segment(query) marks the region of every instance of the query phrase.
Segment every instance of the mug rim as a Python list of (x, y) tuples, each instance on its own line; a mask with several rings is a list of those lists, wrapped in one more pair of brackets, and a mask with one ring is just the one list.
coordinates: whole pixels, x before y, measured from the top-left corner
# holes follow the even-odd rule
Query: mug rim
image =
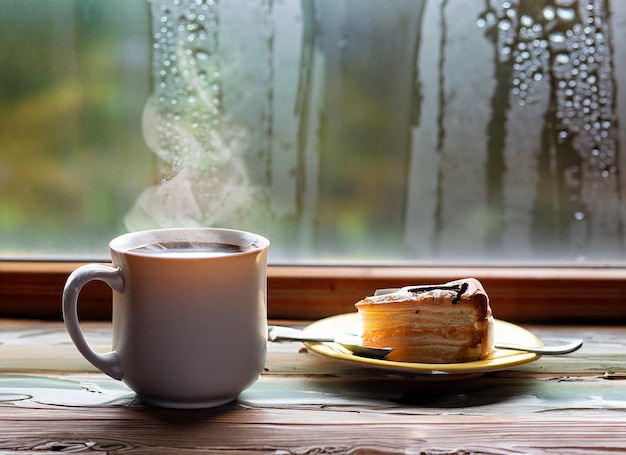
[(164, 241), (188, 241), (190, 233), (202, 234), (211, 237), (213, 241), (233, 244), (246, 249), (227, 255), (230, 257), (257, 253), (269, 247), (270, 241), (262, 235), (247, 231), (235, 229), (215, 227), (176, 227), (172, 228), (161, 228), (128, 232), (114, 238), (109, 244), (109, 248), (113, 251), (120, 254), (155, 258), (154, 252), (147, 252), (135, 251), (143, 246)]

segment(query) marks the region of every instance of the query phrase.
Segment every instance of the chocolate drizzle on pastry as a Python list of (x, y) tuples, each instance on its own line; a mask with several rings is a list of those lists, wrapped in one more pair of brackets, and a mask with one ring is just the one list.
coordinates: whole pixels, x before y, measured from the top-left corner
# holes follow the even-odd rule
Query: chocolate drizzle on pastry
[(493, 342), (493, 318), (487, 294), (479, 281), (473, 278), (467, 278), (441, 284), (404, 286), (398, 289), (387, 289), (377, 290), (374, 296), (367, 297), (355, 304), (359, 314), (362, 327), (362, 344), (369, 347), (390, 347), (394, 349), (385, 359), (392, 361), (399, 361), (437, 364), (442, 363), (467, 362), (489, 358), (495, 353)]
[(469, 286), (467, 282), (463, 282), (458, 284), (453, 285), (433, 286), (418, 286), (409, 288), (408, 291), (414, 294), (420, 294), (433, 291), (440, 290), (450, 290), (456, 292), (456, 296), (452, 300), (451, 304), (456, 304), (461, 300), (462, 296), (467, 290)]

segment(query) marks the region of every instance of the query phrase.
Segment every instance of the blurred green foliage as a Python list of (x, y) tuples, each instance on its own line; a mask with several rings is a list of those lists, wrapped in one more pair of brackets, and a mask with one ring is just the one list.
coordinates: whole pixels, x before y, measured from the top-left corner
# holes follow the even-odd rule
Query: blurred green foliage
[(107, 256), (107, 241), (124, 230), (122, 219), (141, 190), (154, 183), (153, 156), (144, 143), (141, 132), (141, 112), (150, 90), (150, 41), (148, 4), (142, 1), (108, 0), (58, 0), (53, 2), (30, 0), (2, 1), (0, 12), (0, 258), (84, 256)]

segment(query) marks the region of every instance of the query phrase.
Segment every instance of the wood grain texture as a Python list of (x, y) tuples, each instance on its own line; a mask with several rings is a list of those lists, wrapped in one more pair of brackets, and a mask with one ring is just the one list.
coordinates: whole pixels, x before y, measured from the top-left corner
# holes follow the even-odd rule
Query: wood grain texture
[[(380, 288), (425, 284), (438, 284), (465, 277), (475, 277), (481, 281), (490, 297), (495, 317), (514, 322), (537, 323), (581, 323), (626, 324), (626, 269), (614, 268), (544, 268), (493, 267), (304, 267), (270, 266), (268, 272), (268, 314), (270, 318), (311, 320), (353, 311), (356, 302)], [(72, 262), (0, 262), (0, 317), (61, 320), (60, 300), (65, 281), (71, 272), (82, 263)], [(111, 316), (111, 290), (100, 281), (86, 285), (81, 295), (81, 315), (83, 319), (108, 320)]]
[[(545, 357), (526, 365), (487, 374), (441, 378), (370, 369), (320, 356), (306, 350), (300, 343), (270, 343), (265, 373), (234, 402), (216, 409), (187, 411), (145, 407), (125, 385), (93, 370), (75, 349), (60, 322), (0, 320), (0, 453), (213, 454), (464, 454), (593, 454), (626, 453), (626, 331), (621, 327), (587, 326), (528, 326), (538, 336), (567, 336), (584, 338), (584, 348), (568, 356)], [(85, 323), (84, 332), (98, 350), (107, 350), (111, 339), (109, 323)]]

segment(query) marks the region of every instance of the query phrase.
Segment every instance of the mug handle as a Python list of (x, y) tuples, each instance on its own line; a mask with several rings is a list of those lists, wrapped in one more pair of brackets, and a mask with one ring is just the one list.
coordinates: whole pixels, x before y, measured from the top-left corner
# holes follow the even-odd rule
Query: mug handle
[(120, 268), (97, 264), (88, 264), (79, 267), (70, 274), (64, 288), (62, 299), (63, 318), (68, 332), (73, 342), (82, 355), (93, 365), (114, 379), (121, 380), (124, 376), (118, 354), (114, 351), (103, 354), (99, 354), (92, 349), (86, 340), (80, 326), (78, 316), (78, 297), (83, 286), (90, 281), (97, 280), (103, 281), (115, 291), (122, 292), (124, 288), (124, 282)]

